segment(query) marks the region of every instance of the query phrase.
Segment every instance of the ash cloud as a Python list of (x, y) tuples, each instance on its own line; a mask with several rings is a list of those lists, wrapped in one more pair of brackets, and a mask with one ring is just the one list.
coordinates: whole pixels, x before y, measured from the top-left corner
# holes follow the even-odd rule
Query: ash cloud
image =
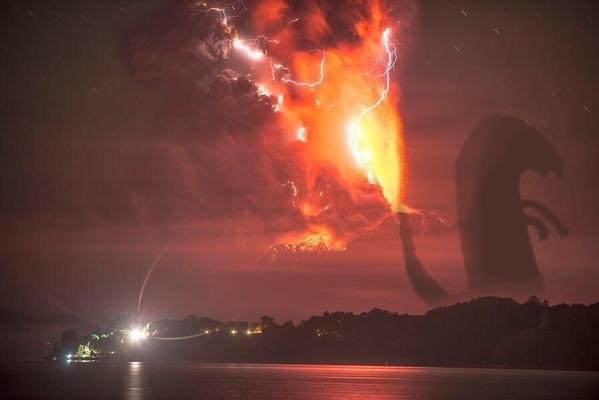
[(313, 49), (334, 48), (347, 44), (358, 44), (362, 39), (359, 31), (361, 23), (373, 20), (373, 13), (378, 12), (391, 21), (402, 20), (402, 30), (413, 30), (412, 23), (417, 12), (417, 5), (414, 1), (396, 0), (355, 0), (341, 1), (319, 0), (281, 0), (272, 2), (271, 9), (275, 10), (276, 15), (272, 18), (265, 20), (259, 11), (254, 14), (254, 23), (266, 36), (275, 34), (283, 30), (292, 30), (292, 42), (287, 44), (297, 51), (308, 51)]
[[(193, 1), (173, 1), (132, 22), (127, 18), (127, 28), (120, 30), (118, 59), (110, 46), (97, 46), (88, 37), (77, 37), (77, 46), (82, 52), (75, 54), (69, 44), (73, 33), (65, 27), (64, 44), (55, 53), (72, 55), (59, 78), (50, 79), (47, 71), (30, 72), (33, 77), (45, 74), (26, 98), (37, 99), (40, 93), (46, 93), (42, 100), (23, 102), (13, 132), (21, 132), (17, 141), (10, 134), (3, 138), (3, 159), (8, 161), (2, 173), (2, 183), (6, 193), (1, 200), (0, 216), (6, 232), (18, 231), (155, 227), (161, 230), (185, 225), (206, 227), (206, 236), (220, 230), (273, 234), (292, 231), (303, 232), (312, 225), (324, 226), (338, 235), (356, 236), (388, 215), (389, 210), (380, 190), (366, 181), (350, 187), (332, 165), (307, 166), (304, 142), (290, 142), (274, 109), (275, 99), (261, 93), (251, 75), (252, 65), (236, 52), (231, 44), (238, 28), (244, 37), (255, 36), (252, 18), (261, 5), (271, 7), (273, 3), (244, 1), (247, 9), (227, 25), (222, 23), (222, 14)], [(342, 39), (361, 12), (344, 8), (339, 15), (333, 15), (329, 2), (313, 3), (331, 10), (327, 36), (319, 37), (319, 49), (334, 44), (333, 38)], [(299, 209), (300, 199), (316, 199), (322, 211), (307, 215)], [(112, 45), (113, 33), (98, 31), (98, 37)], [(44, 43), (41, 34), (28, 44)], [(105, 19), (112, 21), (114, 16), (108, 12)]]
[(160, 204), (149, 205), (152, 216), (166, 208), (165, 218), (184, 219), (199, 216), (214, 217), (250, 214), (260, 217), (279, 216), (286, 213), (285, 200), (280, 183), (283, 179), (279, 172), (282, 160), (275, 150), (279, 145), (273, 99), (260, 93), (255, 82), (248, 76), (237, 73), (227, 58), (232, 47), (233, 29), (222, 22), (222, 12), (197, 6), (192, 2), (176, 2), (143, 18), (139, 25), (129, 31), (126, 43), (126, 64), (135, 79), (150, 85), (160, 84), (164, 93), (163, 104), (156, 115), (152, 138), (154, 143), (154, 150), (140, 166), (141, 170), (150, 168), (146, 191), (161, 191)]
[[(195, 2), (183, 1), (173, 3), (143, 18), (138, 25), (128, 31), (125, 38), (125, 63), (135, 80), (151, 86), (160, 85), (164, 93), (163, 104), (158, 110), (152, 136), (154, 150), (141, 164), (139, 173), (149, 177), (140, 187), (146, 213), (153, 222), (161, 223), (199, 217), (212, 218), (249, 216), (261, 221), (253, 229), (280, 232), (305, 230), (311, 224), (323, 225), (340, 235), (348, 232), (358, 234), (387, 215), (389, 211), (380, 189), (365, 182), (359, 187), (348, 187), (333, 166), (323, 165), (317, 169), (306, 170), (302, 142), (287, 143), (275, 110), (276, 99), (261, 93), (252, 77), (238, 72), (250, 68), (237, 57), (230, 57), (235, 29), (223, 23), (221, 12)], [(368, 2), (362, 1), (335, 14), (331, 4), (324, 2), (312, 3), (326, 11), (328, 30), (326, 35), (314, 38), (322, 48), (333, 44), (334, 38), (355, 39), (350, 31), (357, 19), (368, 12)], [(319, 198), (323, 212), (307, 217), (298, 209), (296, 198)], [(302, 16), (306, 9), (298, 3), (290, 2), (286, 12)], [(232, 25), (247, 26), (247, 13), (242, 13)], [(162, 193), (157, 198), (143, 195), (144, 191), (148, 193)], [(247, 3), (248, 10), (254, 5)]]
[(147, 15), (135, 26), (127, 31), (124, 38), (124, 46), (126, 65), (136, 79), (149, 82), (195, 79), (218, 70), (220, 62), (226, 60), (232, 48), (233, 31), (226, 25), (222, 23), (222, 13), (216, 10), (202, 9), (196, 6), (193, 1), (177, 1)]

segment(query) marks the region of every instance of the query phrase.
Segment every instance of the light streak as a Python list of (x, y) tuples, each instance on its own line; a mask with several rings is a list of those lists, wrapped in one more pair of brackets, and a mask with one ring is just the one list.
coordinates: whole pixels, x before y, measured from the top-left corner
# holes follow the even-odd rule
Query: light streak
[(140, 291), (138, 298), (137, 311), (137, 316), (139, 317), (143, 295), (145, 288), (151, 274), (155, 267), (158, 263), (163, 255), (165, 254), (168, 249), (167, 245), (158, 255), (153, 262), (147, 272), (142, 285)]
[(233, 47), (241, 51), (251, 59), (254, 60), (260, 60), (264, 58), (265, 56), (264, 51), (260, 50), (253, 49), (243, 42), (245, 41), (238, 38), (233, 39)]
[[(315, 88), (322, 83), (325, 77), (325, 72), (326, 54), (324, 50), (319, 50), (322, 54), (321, 61), (319, 65), (319, 76), (318, 80), (310, 82), (306, 82), (296, 81), (285, 76), (281, 77), (280, 81), (284, 83), (291, 84), (299, 86), (303, 86), (311, 88)], [(275, 64), (274, 67), (278, 69), (285, 68), (280, 64)], [(273, 74), (274, 77), (274, 71)]]
[(204, 336), (210, 334), (205, 332), (201, 332), (201, 333), (184, 336), (176, 337), (167, 337), (151, 336), (150, 338), (153, 340), (174, 341), (179, 340), (186, 340), (198, 337)]
[(263, 35), (258, 35), (260, 36), (257, 36), (254, 42), (258, 42), (261, 40), (262, 40), (270, 44), (279, 44), (279, 41), (275, 39), (270, 39), (267, 37)]
[[(384, 78), (384, 83), (383, 88), (377, 100), (372, 104), (360, 112), (358, 116), (355, 120), (348, 123), (346, 128), (349, 138), (349, 146), (359, 166), (366, 169), (368, 179), (372, 184), (377, 180), (372, 170), (371, 162), (373, 154), (369, 151), (360, 149), (360, 144), (363, 132), (360, 126), (365, 116), (376, 108), (386, 99), (391, 87), (391, 72), (394, 67), (397, 60), (397, 50), (390, 38), (391, 28), (386, 28), (383, 32), (382, 39), (386, 55), (385, 71), (379, 76)], [(380, 62), (380, 59), (376, 61), (375, 66)]]

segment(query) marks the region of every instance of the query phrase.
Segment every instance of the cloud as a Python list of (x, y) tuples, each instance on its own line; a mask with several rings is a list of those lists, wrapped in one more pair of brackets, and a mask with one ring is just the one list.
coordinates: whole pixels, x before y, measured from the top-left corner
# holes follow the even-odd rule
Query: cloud
[[(170, 217), (177, 221), (193, 218), (213, 218), (249, 215), (263, 221), (260, 228), (280, 232), (306, 229), (308, 225), (324, 225), (336, 233), (359, 231), (388, 214), (388, 207), (380, 189), (366, 183), (349, 187), (334, 166), (325, 163), (310, 168), (305, 162), (306, 150), (302, 143), (289, 141), (280, 117), (275, 111), (276, 99), (259, 90), (254, 78), (237, 71), (251, 70), (246, 61), (230, 55), (236, 28), (223, 23), (223, 12), (196, 3), (176, 2), (142, 19), (139, 25), (131, 30), (126, 45), (126, 64), (134, 78), (149, 85), (160, 84), (164, 93), (163, 106), (158, 109), (153, 133), (154, 149), (138, 166), (151, 177), (142, 187), (147, 193), (137, 197), (149, 203), (145, 208), (149, 217), (160, 215), (161, 222)], [(357, 1), (351, 6), (336, 11), (329, 2), (312, 1), (307, 3), (279, 2), (279, 9), (269, 2), (251, 5), (248, 12), (235, 17), (235, 23), (247, 30), (250, 18), (259, 32), (271, 32), (287, 27), (292, 19), (298, 18), (290, 29), (294, 41), (283, 34), (277, 48), (286, 51), (332, 47), (358, 40), (360, 21), (370, 18), (375, 10), (373, 1)], [(321, 213), (309, 215), (299, 210), (297, 198), (321, 198)], [(260, 13), (261, 5), (277, 12), (277, 16), (260, 24), (256, 18)]]

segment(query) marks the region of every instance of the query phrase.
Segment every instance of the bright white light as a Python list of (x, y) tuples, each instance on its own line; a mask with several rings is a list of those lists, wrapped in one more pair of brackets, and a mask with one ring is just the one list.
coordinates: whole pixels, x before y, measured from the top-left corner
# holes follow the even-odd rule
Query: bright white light
[(234, 329), (230, 331), (231, 335), (236, 335), (237, 334), (237, 330)]
[(284, 95), (283, 94), (279, 94), (277, 98), (277, 102), (274, 108), (275, 113), (276, 112), (279, 112), (283, 103), (284, 99)]
[(306, 142), (307, 140), (307, 135), (306, 128), (304, 127), (300, 127), (297, 132), (297, 137), (299, 141)]
[(264, 95), (269, 96), (271, 95), (270, 91), (264, 85), (260, 84), (258, 84), (257, 87), (259, 93)]
[(138, 342), (144, 340), (148, 337), (148, 335), (146, 331), (138, 328), (135, 328), (128, 331), (128, 336), (130, 341), (133, 342)]
[(237, 38), (236, 37), (233, 41), (233, 45), (236, 49), (240, 50), (246, 54), (250, 59), (255, 60), (260, 60), (264, 58), (265, 56), (264, 52), (260, 50), (253, 49), (251, 48), (241, 40)]

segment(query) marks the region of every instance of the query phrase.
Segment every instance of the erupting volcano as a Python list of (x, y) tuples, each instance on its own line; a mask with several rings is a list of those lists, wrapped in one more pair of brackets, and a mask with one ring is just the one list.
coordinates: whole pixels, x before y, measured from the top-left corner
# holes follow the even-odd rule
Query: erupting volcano
[[(152, 27), (138, 35), (131, 63), (138, 76), (145, 80), (153, 80), (157, 77), (178, 80), (187, 74), (194, 89), (211, 101), (203, 112), (210, 118), (210, 107), (223, 116), (218, 126), (226, 125), (224, 141), (233, 146), (245, 146), (246, 155), (254, 152), (260, 167), (250, 166), (245, 171), (260, 188), (241, 194), (251, 200), (252, 204), (238, 200), (232, 207), (251, 212), (267, 206), (286, 216), (283, 222), (276, 222), (282, 240), (292, 243), (291, 247), (326, 236), (340, 248), (400, 209), (404, 192), (405, 170), (402, 123), (399, 107), (399, 88), (395, 78), (399, 54), (398, 44), (401, 37), (399, 3), (380, 0), (351, 1), (338, 8), (332, 2), (316, 0), (301, 2), (277, 0), (250, 2), (238, 1), (226, 3), (188, 1), (173, 7), (171, 14), (178, 15), (182, 26)], [(181, 42), (175, 51), (176, 65), (162, 65), (162, 58), (172, 56), (165, 48), (174, 41)], [(257, 120), (251, 127), (239, 128), (236, 119)], [(148, 52), (149, 42), (166, 42), (152, 45), (156, 50)], [(271, 206), (280, 199), (284, 205)], [(236, 150), (222, 157), (232, 157)]]
[[(287, 182), (291, 204), (299, 209), (308, 218), (318, 219), (329, 211), (343, 213), (343, 202), (348, 195), (353, 200), (353, 187), (364, 185), (364, 177), (373, 185), (379, 186), (391, 209), (396, 211), (401, 201), (403, 164), (402, 155), (402, 125), (399, 113), (397, 85), (393, 82), (392, 75), (398, 56), (393, 39), (392, 22), (388, 18), (381, 1), (360, 2), (356, 5), (355, 16), (345, 21), (346, 38), (339, 40), (334, 25), (334, 11), (323, 2), (311, 2), (310, 6), (295, 10), (284, 2), (264, 2), (254, 9), (249, 9), (253, 27), (258, 36), (252, 41), (238, 35), (234, 40), (234, 47), (254, 63), (260, 92), (272, 97), (289, 142), (299, 141), (304, 163), (304, 176), (295, 176)], [(338, 174), (339, 182), (323, 182), (322, 170), (326, 167), (333, 168)]]
[[(357, 184), (365, 177), (373, 184), (378, 184), (390, 205), (396, 209), (400, 202), (402, 173), (401, 156), (401, 122), (397, 105), (397, 90), (391, 76), (397, 60), (397, 49), (393, 42), (391, 24), (385, 17), (379, 1), (372, 1), (364, 15), (352, 22), (350, 39), (328, 44), (333, 33), (324, 7), (312, 6), (306, 16), (291, 18), (290, 9), (282, 3), (265, 3), (276, 8), (264, 13), (260, 7), (253, 16), (260, 34), (261, 53), (245, 47), (238, 47), (251, 59), (270, 69), (261, 76), (271, 78), (258, 83), (262, 93), (274, 96), (278, 113), (291, 141), (298, 140), (305, 143), (306, 168), (310, 171), (306, 192), (313, 192), (312, 187), (317, 184), (314, 171), (323, 165), (332, 165), (338, 170), (344, 181), (351, 187)], [(299, 206), (308, 216), (324, 210), (313, 199), (301, 198)], [(318, 44), (323, 47), (310, 48)], [(255, 57), (263, 53), (266, 57)]]

